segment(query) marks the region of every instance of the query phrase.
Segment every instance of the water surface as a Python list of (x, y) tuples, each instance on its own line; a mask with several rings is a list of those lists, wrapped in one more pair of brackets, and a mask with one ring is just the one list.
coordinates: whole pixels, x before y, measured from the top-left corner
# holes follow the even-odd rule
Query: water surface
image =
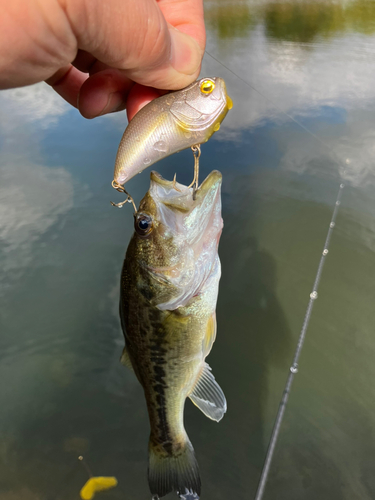
[[(341, 205), (300, 364), (288, 405), (266, 493), (265, 499), (371, 500), (375, 495), (375, 386), (374, 296), (375, 252), (375, 4), (371, 1), (205, 1), (209, 52), (250, 84), (251, 89), (207, 54), (201, 74), (223, 76), (235, 105), (218, 132), (202, 149), (202, 177), (215, 167), (223, 173), (223, 214), (225, 226), (220, 246), (223, 271), (218, 304), (218, 337), (208, 360), (228, 399), (228, 413), (218, 426), (207, 419), (188, 402), (185, 423), (200, 463), (204, 499), (253, 499), (273, 423), (302, 323), (340, 183), (345, 183)], [(146, 480), (148, 425), (142, 390), (132, 374), (119, 364), (123, 341), (118, 318), (119, 275), (125, 250), (132, 232), (131, 206), (115, 211), (108, 201), (120, 197), (110, 186), (116, 150), (127, 120), (123, 113), (86, 121), (43, 84), (0, 93), (0, 500), (61, 500), (76, 498), (88, 475), (76, 457), (83, 454), (95, 475), (116, 475), (120, 485), (102, 498), (138, 500), (150, 497)], [(155, 168), (166, 177), (189, 183), (192, 175), (192, 153), (184, 152), (160, 162)], [(149, 187), (148, 171), (132, 181), (131, 192), (138, 202)], [(285, 111), (323, 140), (328, 148), (284, 115)]]

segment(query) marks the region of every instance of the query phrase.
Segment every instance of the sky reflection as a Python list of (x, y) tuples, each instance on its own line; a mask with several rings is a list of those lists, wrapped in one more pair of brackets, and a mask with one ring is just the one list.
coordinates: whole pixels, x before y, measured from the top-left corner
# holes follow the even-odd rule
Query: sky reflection
[[(33, 246), (40, 236), (58, 221), (59, 216), (69, 211), (73, 205), (73, 183), (71, 175), (63, 168), (51, 168), (29, 162), (26, 156), (20, 155), (18, 165), (11, 164), (15, 157), (7, 157), (2, 154), (0, 166), (0, 238), (1, 244), (0, 251), (2, 272), (17, 271), (17, 275), (23, 267), (29, 266), (34, 251)], [(25, 189), (19, 189), (20, 180)]]
[[(340, 181), (350, 185), (345, 188), (303, 360), (303, 366), (292, 395), (269, 494), (271, 498), (316, 500), (351, 498), (359, 491), (362, 500), (374, 499), (375, 487), (371, 465), (374, 459), (371, 420), (374, 410), (374, 363), (373, 312), (375, 253), (374, 157), (375, 153), (375, 3), (362, 1), (205, 1), (209, 39), (206, 49), (264, 95), (251, 89), (210, 57), (205, 55), (202, 74), (223, 76), (235, 105), (212, 140), (202, 147), (201, 178), (215, 167), (223, 172), (223, 209), (225, 225), (219, 248), (223, 269), (218, 308), (218, 337), (209, 360), (228, 397), (229, 411), (220, 426), (214, 426), (187, 403), (186, 419), (202, 470), (206, 498), (250, 496), (256, 485), (295, 339), (300, 328)], [(127, 121), (123, 112), (87, 122), (44, 83), (0, 93), (0, 375), (8, 383), (0, 385), (0, 478), (2, 499), (76, 498), (84, 478), (75, 458), (84, 448), (98, 473), (116, 474), (125, 491), (108, 492), (108, 498), (146, 498), (148, 491), (145, 478), (148, 426), (142, 391), (132, 372), (124, 370), (118, 362), (123, 344), (118, 315), (119, 274), (124, 253), (134, 225), (130, 206), (115, 211), (108, 202), (123, 199), (110, 187), (116, 150)], [(188, 150), (155, 165), (166, 178), (191, 182), (192, 157)], [(138, 203), (149, 186), (149, 171), (131, 180), (131, 192)], [(281, 112), (282, 108), (328, 144), (326, 148)]]

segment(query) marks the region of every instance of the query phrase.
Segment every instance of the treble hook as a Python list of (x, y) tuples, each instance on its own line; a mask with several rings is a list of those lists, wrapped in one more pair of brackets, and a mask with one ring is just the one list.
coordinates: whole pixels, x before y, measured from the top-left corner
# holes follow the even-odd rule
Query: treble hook
[(128, 197), (122, 202), (118, 203), (110, 202), (112, 206), (119, 207), (117, 208), (122, 208), (125, 203), (132, 203), (135, 213), (136, 214), (137, 213), (137, 209), (134, 201), (130, 194), (124, 189), (124, 187), (119, 184), (115, 181), (113, 180), (111, 184), (113, 188), (117, 190), (119, 192), (125, 193)]
[(199, 178), (199, 159), (201, 155), (201, 151), (200, 146), (201, 145), (197, 144), (190, 147), (193, 153), (194, 157), (194, 177), (192, 183), (188, 186), (189, 188), (193, 186), (193, 200), (197, 199), (196, 198), (196, 192), (198, 188)]
[(172, 186), (176, 191), (181, 192), (181, 191), (178, 187), (177, 189), (176, 180), (176, 172), (174, 175)]

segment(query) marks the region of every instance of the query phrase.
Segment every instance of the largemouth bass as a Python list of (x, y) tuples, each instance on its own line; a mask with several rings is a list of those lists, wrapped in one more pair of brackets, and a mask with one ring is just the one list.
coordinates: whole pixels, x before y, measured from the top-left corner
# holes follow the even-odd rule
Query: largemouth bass
[(220, 126), (228, 111), (232, 106), (232, 102), (227, 94), (224, 80), (217, 77), (200, 79), (184, 89), (166, 94), (154, 100), (141, 109), (130, 122), (124, 133), (119, 146), (115, 163), (114, 182), (118, 185), (122, 185), (138, 173), (165, 157), (194, 145), (206, 142)]
[(188, 493), (200, 496), (200, 481), (199, 472), (193, 449), (184, 427), (183, 416), (185, 401), (188, 396), (207, 417), (216, 421), (220, 421), (227, 409), (226, 399), (205, 360), (211, 349), (216, 336), (216, 318), (215, 313), (221, 269), (217, 249), (223, 225), (221, 214), (221, 200), (220, 193), (222, 177), (218, 171), (212, 171), (198, 189), (194, 201), (192, 188), (163, 179), (158, 173), (152, 171), (150, 188), (140, 204), (139, 210), (135, 215), (135, 232), (128, 247), (123, 267), (121, 281), (120, 315), (126, 343), (122, 357), (122, 363), (132, 367), (144, 390), (151, 428), (149, 447), (149, 464), (148, 475), (151, 494), (161, 497), (173, 490), (182, 495)]

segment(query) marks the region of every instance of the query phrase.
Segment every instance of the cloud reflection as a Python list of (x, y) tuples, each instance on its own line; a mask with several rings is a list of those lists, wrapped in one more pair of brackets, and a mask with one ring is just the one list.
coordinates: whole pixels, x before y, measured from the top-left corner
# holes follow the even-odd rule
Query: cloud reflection
[(0, 92), (0, 141), (2, 145), (0, 160), (0, 246), (1, 272), (6, 273), (11, 270), (13, 274), (7, 274), (7, 281), (21, 272), (29, 265), (35, 254), (32, 246), (48, 229), (54, 225), (60, 216), (68, 211), (73, 205), (73, 181), (70, 173), (64, 167), (48, 167), (43, 164), (43, 157), (40, 152), (40, 145), (45, 129), (59, 120), (71, 107), (45, 83)]
[[(1, 91), (0, 96), (0, 129), (5, 127), (8, 129), (13, 126), (17, 125), (18, 119), (22, 119), (23, 124), (38, 121), (41, 128), (46, 128), (52, 124), (57, 123), (59, 118), (73, 108), (65, 101), (50, 87), (42, 82), (37, 84), (25, 87)], [(8, 116), (12, 116), (12, 120), (7, 119)]]
[(71, 176), (64, 168), (49, 168), (45, 166), (31, 163), (21, 156), (16, 165), (14, 156), (2, 154), (0, 168), (0, 243), (2, 272), (21, 270), (31, 262), (34, 251), (33, 244), (59, 219), (57, 218), (72, 208), (73, 204), (73, 184)]
[[(226, 79), (228, 91), (235, 104), (224, 123), (221, 131), (213, 139), (242, 142), (244, 131), (251, 132), (254, 127), (261, 127), (270, 123), (280, 129), (284, 125), (297, 127), (284, 113), (291, 115), (310, 128), (334, 150), (333, 154), (311, 137), (312, 145), (309, 151), (307, 134), (301, 130), (302, 138), (294, 140), (291, 133), (284, 138), (282, 167), (297, 171), (315, 171), (314, 158), (324, 155), (330, 156), (335, 163), (344, 165), (347, 158), (351, 159), (351, 169), (341, 168), (343, 178), (356, 185), (375, 181), (372, 164), (374, 151), (372, 133), (364, 131), (362, 127), (357, 128), (363, 113), (375, 107), (375, 87), (374, 83), (375, 67), (375, 36), (356, 33), (351, 29), (343, 33), (340, 29), (335, 30), (336, 37), (322, 38), (316, 43), (309, 43), (308, 51), (304, 43), (285, 40), (281, 37), (270, 37), (264, 19), (260, 19), (246, 39), (236, 38), (226, 40), (225, 46), (220, 44), (216, 31), (209, 31), (207, 51), (230, 68), (254, 88), (250, 88), (207, 55), (205, 59), (202, 74), (218, 74)], [(369, 130), (375, 129), (375, 119), (367, 117)], [(278, 2), (283, 5), (288, 3)]]
[(312, 51), (307, 53), (299, 46), (288, 42), (270, 43), (263, 30), (256, 30), (248, 40), (232, 41), (233, 47), (227, 49), (232, 57), (226, 57), (224, 53), (215, 52), (215, 40), (210, 36), (208, 51), (225, 64), (261, 93), (264, 97), (244, 84), (215, 61), (206, 56), (205, 60), (204, 73), (225, 73), (230, 93), (233, 94), (234, 107), (226, 120), (225, 125), (230, 128), (246, 128), (261, 120), (274, 118), (281, 113), (283, 120), (288, 118), (282, 115), (280, 110), (297, 115), (317, 116), (322, 106), (343, 107), (348, 110), (367, 107), (369, 101), (375, 100), (374, 76), (375, 72), (375, 37), (365, 38), (359, 35), (353, 35), (328, 43), (317, 44)]

